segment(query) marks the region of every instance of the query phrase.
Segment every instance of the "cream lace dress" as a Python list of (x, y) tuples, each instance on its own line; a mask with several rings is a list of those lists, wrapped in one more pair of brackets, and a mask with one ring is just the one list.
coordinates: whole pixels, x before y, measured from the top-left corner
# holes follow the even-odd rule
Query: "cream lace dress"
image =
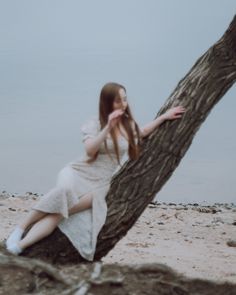
[[(111, 179), (114, 174), (119, 170), (120, 166), (117, 161), (111, 138), (107, 136), (107, 143), (109, 154), (106, 152), (104, 143), (101, 145), (98, 156), (95, 161), (88, 163), (87, 160), (89, 159), (85, 152), (83, 156), (67, 164), (58, 174), (56, 186), (46, 194), (40, 198), (39, 202), (32, 208), (34, 209), (50, 213), (60, 213), (65, 217), (58, 226), (63, 233), (67, 236), (74, 246), (79, 252), (81, 256), (88, 260), (93, 260), (96, 247), (97, 237), (101, 229), (105, 222), (107, 211), (107, 207), (105, 199), (107, 193), (109, 189)], [(79, 199), (86, 194), (92, 194), (93, 198), (92, 204), (92, 208), (72, 215), (68, 218), (68, 210), (78, 203)], [(90, 137), (96, 136), (100, 130), (100, 124), (98, 119), (94, 118), (81, 127), (83, 135), (83, 141)], [(125, 162), (127, 158), (128, 142), (124, 137), (120, 136), (118, 140), (121, 163)]]

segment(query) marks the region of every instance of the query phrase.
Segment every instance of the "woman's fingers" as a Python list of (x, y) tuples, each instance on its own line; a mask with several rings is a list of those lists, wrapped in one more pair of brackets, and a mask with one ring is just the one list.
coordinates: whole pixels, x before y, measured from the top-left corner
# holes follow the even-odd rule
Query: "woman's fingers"
[(186, 112), (186, 109), (184, 107), (180, 106), (173, 108), (174, 112), (174, 115), (181, 115), (179, 116), (178, 117), (178, 118), (182, 116), (182, 114)]
[(112, 129), (119, 121), (122, 114), (123, 116), (124, 111), (122, 110), (116, 110), (114, 111), (109, 115), (108, 119), (108, 123), (111, 127)]
[(180, 118), (183, 116), (181, 115), (177, 115), (176, 114), (175, 119)]
[(115, 110), (117, 111), (112, 112), (109, 117), (110, 117), (111, 120), (118, 118), (122, 115), (123, 115), (124, 111), (120, 110)]
[(112, 114), (114, 117), (115, 118), (120, 116), (125, 112), (122, 110), (117, 110), (112, 113)]
[(181, 106), (176, 106), (178, 107), (174, 107), (170, 109), (166, 112), (167, 116), (168, 119), (171, 120), (177, 119), (182, 117), (183, 113), (187, 112), (186, 111), (186, 109), (185, 108)]
[(174, 109), (179, 112), (185, 112), (186, 110), (184, 107), (180, 106), (176, 107)]
[(176, 117), (179, 118), (183, 116), (183, 114), (187, 111), (185, 110), (180, 110), (174, 115), (178, 116)]

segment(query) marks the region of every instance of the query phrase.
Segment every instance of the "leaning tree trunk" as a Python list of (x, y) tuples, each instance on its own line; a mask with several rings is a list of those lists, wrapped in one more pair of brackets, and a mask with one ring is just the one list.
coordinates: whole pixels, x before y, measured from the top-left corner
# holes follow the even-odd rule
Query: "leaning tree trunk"
[[(123, 236), (124, 236), (137, 220), (150, 202), (170, 177), (182, 159), (191, 144), (196, 133), (214, 106), (223, 96), (236, 80), (236, 15), (229, 27), (220, 40), (216, 43), (201, 57), (197, 61), (187, 75), (182, 79), (157, 115), (157, 117), (171, 107), (181, 105), (185, 107), (187, 111), (180, 120), (167, 121), (159, 128), (154, 131), (142, 144), (142, 153), (140, 158), (136, 161), (127, 161), (118, 174), (113, 177), (110, 189), (107, 196), (108, 212), (106, 222), (99, 235), (95, 257), (95, 259), (99, 259), (107, 254)], [(65, 236), (57, 229), (51, 236), (36, 244), (27, 250), (24, 255), (31, 257), (38, 257), (55, 262), (74, 262), (82, 259)]]

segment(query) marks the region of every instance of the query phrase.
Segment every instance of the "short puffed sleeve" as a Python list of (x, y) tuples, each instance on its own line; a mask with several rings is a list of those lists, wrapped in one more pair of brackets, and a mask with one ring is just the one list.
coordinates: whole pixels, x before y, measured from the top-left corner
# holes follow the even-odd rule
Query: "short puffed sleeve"
[(84, 142), (86, 139), (94, 137), (99, 133), (100, 129), (100, 124), (98, 119), (96, 118), (92, 118), (84, 124), (83, 124), (81, 128), (82, 134), (82, 141)]

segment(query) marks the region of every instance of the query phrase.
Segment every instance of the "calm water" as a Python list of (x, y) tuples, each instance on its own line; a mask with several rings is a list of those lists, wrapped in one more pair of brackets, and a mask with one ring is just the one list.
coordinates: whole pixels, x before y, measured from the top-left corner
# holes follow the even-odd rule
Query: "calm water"
[[(0, 149), (0, 190), (6, 190), (13, 193), (23, 193), (27, 191), (45, 193), (54, 186), (57, 173), (65, 164), (78, 157), (84, 149), (81, 142), (80, 125), (90, 117), (97, 114), (98, 98), (101, 87), (108, 81), (118, 81), (127, 87), (129, 101), (137, 122), (141, 125), (151, 120), (178, 83), (202, 54), (219, 39), (232, 19), (235, 8), (235, 0), (229, 0), (224, 3), (218, 0), (214, 0), (214, 11), (211, 5), (202, 0), (196, 1), (144, 1), (122, 0), (114, 7), (112, 1), (102, 0), (98, 2), (75, 1), (68, 3), (64, 1), (43, 1), (37, 2), (25, 1), (6, 1), (1, 3), (0, 16)], [(236, 100), (236, 90), (235, 85), (215, 107), (195, 137), (192, 145), (174, 174), (158, 195), (161, 201), (191, 202), (210, 201), (235, 202), (236, 198), (235, 172), (236, 160), (235, 118)]]
[[(163, 99), (155, 99), (152, 85), (159, 79), (151, 60), (142, 61), (143, 71), (148, 75), (149, 70), (148, 81), (143, 85), (137, 84), (142, 75), (135, 74), (134, 61), (130, 56), (120, 57), (117, 61), (109, 60), (109, 56), (103, 56), (83, 55), (83, 59), (77, 60), (73, 54), (65, 56), (65, 60), (58, 63), (57, 58), (48, 57), (41, 60), (37, 57), (22, 61), (17, 64), (13, 53), (11, 57), (12, 65), (7, 63), (3, 66), (4, 72), (0, 98), (1, 104), (0, 114), (1, 148), (0, 161), (1, 165), (0, 174), (1, 183), (0, 189), (18, 193), (29, 191), (44, 193), (54, 185), (57, 173), (65, 164), (78, 156), (83, 150), (80, 131), (80, 125), (97, 111), (98, 95), (101, 87), (106, 81), (113, 80), (123, 82), (128, 88), (129, 100), (140, 125), (152, 119), (164, 101)], [(163, 201), (220, 201), (231, 202), (235, 201), (236, 192), (234, 167), (236, 163), (235, 149), (236, 145), (233, 130), (235, 125), (233, 92), (232, 88), (227, 97), (222, 100), (214, 110), (200, 130), (186, 155), (172, 177), (157, 197)], [(124, 59), (128, 73), (124, 74), (121, 63)], [(82, 75), (78, 68), (80, 63), (84, 70)], [(96, 67), (92, 62), (97, 59)], [(160, 91), (165, 95), (163, 90), (160, 86)], [(106, 69), (111, 74), (106, 74)], [(133, 78), (128, 74), (133, 73)]]

